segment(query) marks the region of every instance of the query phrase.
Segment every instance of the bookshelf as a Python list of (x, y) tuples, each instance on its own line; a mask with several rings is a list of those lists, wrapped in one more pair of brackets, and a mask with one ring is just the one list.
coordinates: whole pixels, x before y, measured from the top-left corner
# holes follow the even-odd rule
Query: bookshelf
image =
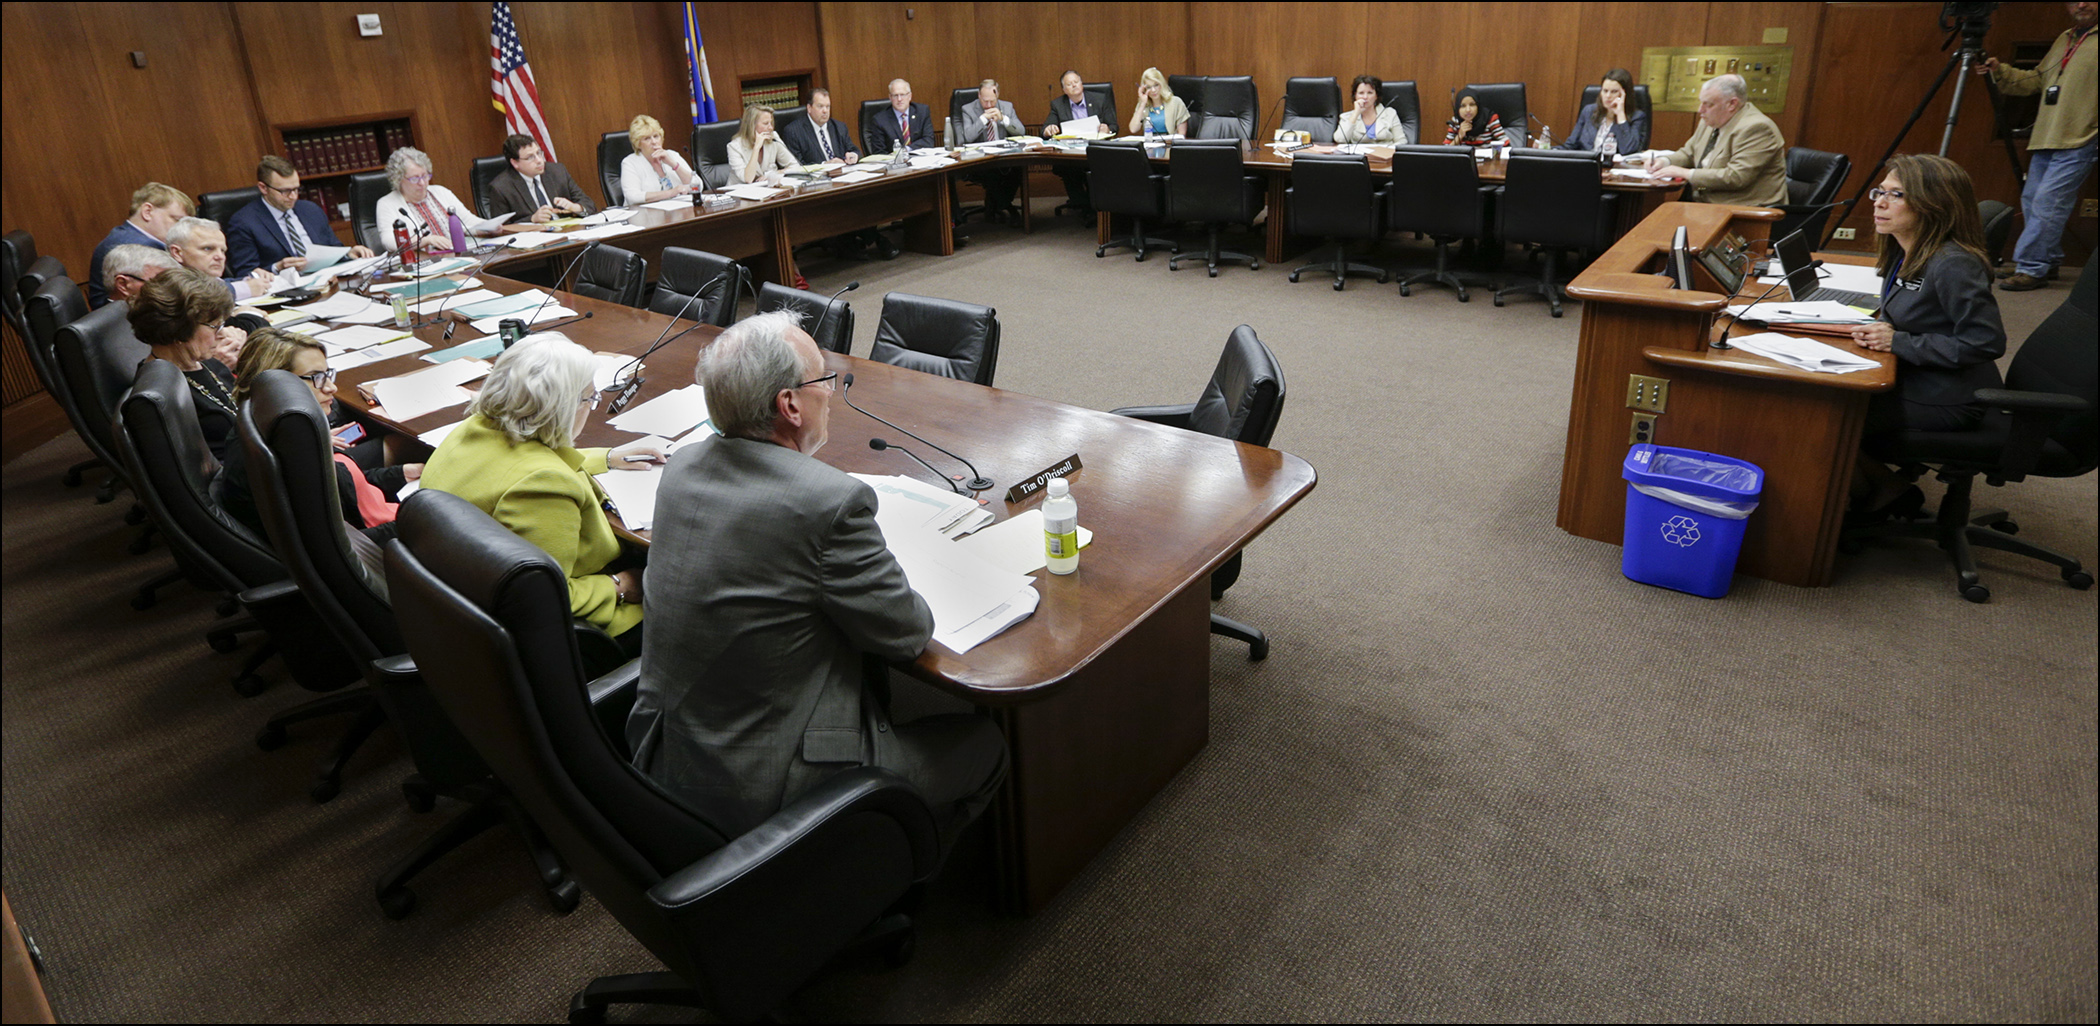
[(389, 154), (403, 146), (417, 146), (418, 135), (414, 111), (396, 111), (273, 125), (279, 153), (301, 172), (302, 197), (320, 205), (339, 233), (348, 227), (349, 178), (353, 175), (384, 170)]

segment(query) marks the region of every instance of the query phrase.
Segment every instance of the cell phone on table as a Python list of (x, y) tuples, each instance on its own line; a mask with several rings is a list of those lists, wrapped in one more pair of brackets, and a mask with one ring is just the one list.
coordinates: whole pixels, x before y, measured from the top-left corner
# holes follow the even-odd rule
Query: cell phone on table
[(366, 431), (361, 423), (354, 421), (332, 432), (336, 444), (342, 446), (349, 446), (361, 441), (366, 437)]

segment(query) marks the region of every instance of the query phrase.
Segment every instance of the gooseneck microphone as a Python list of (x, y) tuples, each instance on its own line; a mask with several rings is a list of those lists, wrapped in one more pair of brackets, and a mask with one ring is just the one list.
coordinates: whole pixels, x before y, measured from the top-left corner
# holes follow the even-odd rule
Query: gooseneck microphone
[[(1719, 340), (1709, 348), (1725, 350), (1732, 349), (1727, 340), (1734, 327), (1741, 323), (1744, 315), (1753, 307), (1762, 302), (1780, 287), (1787, 284), (1787, 279), (1783, 276), (1780, 281), (1772, 284), (1758, 297), (1731, 318), (1731, 322), (1724, 330)], [(1818, 259), (1812, 261), (1806, 270), (1814, 271), (1823, 267), (1823, 261)]]
[(666, 345), (701, 325), (700, 320), (673, 335), (671, 331), (694, 303), (728, 276), (729, 272), (725, 270), (703, 285), (689, 298), (654, 342), (616, 373), (614, 380), (628, 373), (629, 368), (637, 368), (609, 405), (608, 416), (615, 415), (623, 411), (636, 395), (644, 381), (638, 368), (646, 358)]
[(869, 448), (876, 451), (894, 450), (902, 453), (926, 468), (939, 480), (959, 494), (967, 494), (953, 478), (942, 474), (919, 456), (902, 446), (893, 444), (882, 438), (869, 438)]
[(569, 275), (576, 270), (584, 257), (601, 244), (602, 240), (593, 240), (581, 251), (576, 256), (557, 279), (547, 296), (533, 312), (532, 316), (525, 320), (525, 330), (531, 332), (538, 315), (553, 298), (555, 293), (561, 291)]
[[(821, 339), (823, 328), (828, 321), (834, 305), (840, 296), (847, 292), (857, 290), (861, 283), (857, 281), (853, 281), (834, 293), (827, 301), (818, 323), (810, 332), (811, 338), (822, 348), (823, 344)], [(850, 349), (850, 339), (847, 339), (847, 348)]]
[(848, 373), (843, 375), (840, 396), (849, 407), (924, 444), (957, 460), (970, 470), (972, 478), (963, 484), (972, 492), (989, 490), (996, 486), (994, 482), (980, 473), (969, 461), (913, 432), (868, 411), (853, 403), (850, 397), (850, 389), (854, 382), (854, 374)]

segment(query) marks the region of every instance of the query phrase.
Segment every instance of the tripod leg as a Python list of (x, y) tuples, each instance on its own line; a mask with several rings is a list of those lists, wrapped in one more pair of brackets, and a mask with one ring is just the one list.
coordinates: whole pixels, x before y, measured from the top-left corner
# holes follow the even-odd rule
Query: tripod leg
[[(1922, 117), (1926, 109), (1950, 75), (1960, 63), (1960, 53), (1950, 55), (1939, 74), (1917, 104), (1904, 124), (1894, 135), (1888, 146), (1872, 167), (1867, 170), (1856, 193), (1846, 205), (1847, 215), (1860, 209), (1867, 192), (1878, 184), (1878, 173), (1895, 153), (1903, 140)], [(1842, 219), (1829, 225), (1830, 235), (1819, 241), (1817, 248), (1822, 248), (1842, 225)]]

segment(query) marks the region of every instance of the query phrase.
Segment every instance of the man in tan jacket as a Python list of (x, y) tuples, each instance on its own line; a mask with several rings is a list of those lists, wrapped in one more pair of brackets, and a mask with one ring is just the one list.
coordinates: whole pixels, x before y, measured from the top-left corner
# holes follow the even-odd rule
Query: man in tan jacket
[(1787, 202), (1783, 138), (1776, 124), (1747, 100), (1747, 85), (1740, 75), (1727, 74), (1708, 80), (1700, 90), (1698, 113), (1701, 123), (1683, 149), (1651, 158), (1648, 169), (1659, 178), (1685, 180), (1688, 201), (1775, 207)]
[(2063, 258), (2062, 236), (2081, 186), (2095, 162), (2096, 139), (2100, 139), (2100, 97), (2096, 97), (2096, 67), (2100, 67), (2100, 40), (2095, 40), (2096, 3), (2089, 0), (2065, 4), (2074, 26), (2059, 36), (2034, 70), (2015, 68), (1990, 57), (1978, 70), (1992, 75), (2006, 95), (2043, 95), (2028, 145), (2030, 163), (2021, 201), (2025, 226), (2014, 251), (2014, 266), (1999, 286), (2008, 291), (2033, 290), (2056, 277)]

